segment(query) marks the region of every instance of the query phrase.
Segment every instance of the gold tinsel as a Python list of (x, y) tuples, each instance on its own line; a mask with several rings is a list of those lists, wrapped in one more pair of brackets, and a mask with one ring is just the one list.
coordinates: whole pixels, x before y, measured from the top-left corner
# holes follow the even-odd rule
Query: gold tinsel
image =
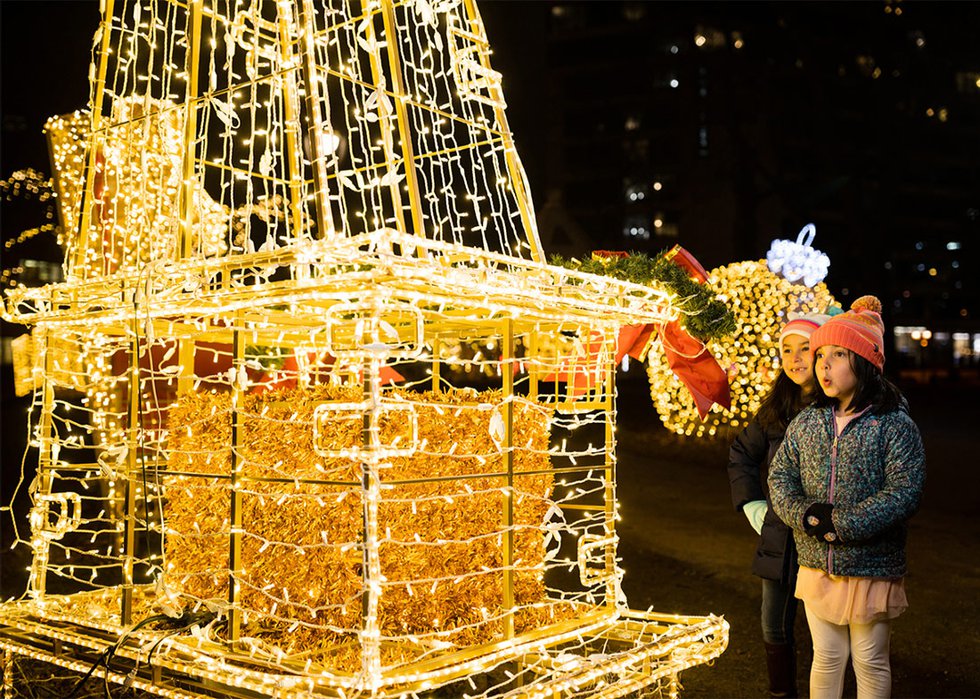
[[(418, 418), (418, 448), (413, 455), (386, 458), (379, 467), (382, 488), (378, 511), (378, 547), (383, 578), (377, 619), (384, 638), (425, 635), (464, 645), (499, 638), (503, 603), (503, 550), (506, 471), (504, 452), (494, 441), (491, 426), (506, 410), (501, 391), (403, 392), (385, 393), (386, 398), (411, 402)], [(360, 387), (318, 386), (243, 397), (240, 441), (243, 543), (240, 599), (250, 633), (288, 628), (286, 652), (308, 651), (356, 634), (362, 623), (363, 502), (361, 461), (350, 458), (318, 456), (314, 449), (314, 409), (325, 402), (361, 402)], [(165, 498), (166, 564), (168, 586), (192, 600), (228, 600), (232, 407), (228, 394), (194, 393), (182, 397), (169, 413), (169, 456)], [(513, 420), (515, 601), (520, 607), (545, 601), (543, 522), (550, 505), (553, 483), (548, 452), (552, 408), (515, 399)], [(361, 441), (361, 417), (320, 421), (317, 442), (334, 450), (356, 447)], [(386, 445), (408, 435), (402, 412), (381, 413), (380, 438)], [(555, 615), (555, 609), (523, 609), (517, 623), (538, 624)]]

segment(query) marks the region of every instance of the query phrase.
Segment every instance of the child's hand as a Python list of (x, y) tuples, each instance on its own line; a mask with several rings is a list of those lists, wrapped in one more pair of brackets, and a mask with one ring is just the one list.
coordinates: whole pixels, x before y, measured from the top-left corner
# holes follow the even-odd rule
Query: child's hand
[(815, 503), (806, 510), (804, 517), (804, 530), (807, 534), (831, 543), (837, 541), (838, 537), (832, 519), (833, 505), (828, 503)]

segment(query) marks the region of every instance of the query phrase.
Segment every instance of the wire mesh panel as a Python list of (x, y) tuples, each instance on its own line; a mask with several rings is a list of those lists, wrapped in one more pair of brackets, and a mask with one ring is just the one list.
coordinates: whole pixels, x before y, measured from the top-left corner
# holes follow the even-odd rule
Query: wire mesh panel
[(267, 0), (174, 3), (167, 0), (116, 0), (114, 13), (99, 31), (92, 68), (92, 112), (52, 120), (47, 129), (61, 156), (55, 164), (67, 195), (62, 207), (68, 226), (70, 273), (81, 278), (136, 270), (150, 261), (270, 250), (315, 239), (358, 235), (386, 227), (437, 240), (542, 261), (529, 193), (505, 118), (499, 75), (489, 66), (489, 48), (476, 7), (469, 2), (380, 2), (284, 3)]
[(171, 696), (399, 696), (444, 690), (477, 696), (621, 696), (653, 685), (675, 690), (678, 671), (718, 655), (728, 640), (724, 620), (631, 613), (621, 593), (616, 531), (615, 382), (617, 328), (626, 323), (662, 323), (678, 315), (669, 292), (544, 265), (522, 172), (504, 116), (505, 105), (478, 13), (471, 2), (314, 2), (124, 0), (112, 3), (94, 43), (91, 110), (49, 122), (68, 248), (68, 282), (8, 293), (6, 318), (34, 325), (25, 382), (36, 389), (37, 477), (27, 483), (33, 510), (17, 541), (33, 553), (27, 597), (0, 607), (0, 649)]

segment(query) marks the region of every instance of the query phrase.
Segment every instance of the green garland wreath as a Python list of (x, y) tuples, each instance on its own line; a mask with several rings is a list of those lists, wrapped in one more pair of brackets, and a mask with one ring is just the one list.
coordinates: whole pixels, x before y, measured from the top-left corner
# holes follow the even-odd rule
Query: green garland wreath
[(692, 279), (686, 271), (662, 253), (653, 258), (643, 253), (632, 253), (622, 257), (613, 256), (596, 259), (592, 257), (586, 260), (566, 259), (557, 254), (550, 257), (550, 264), (586, 273), (605, 276), (642, 285), (658, 287), (675, 294), (684, 324), (690, 334), (703, 342), (720, 339), (734, 333), (736, 325), (734, 316), (726, 304), (716, 298), (715, 293), (707, 286)]

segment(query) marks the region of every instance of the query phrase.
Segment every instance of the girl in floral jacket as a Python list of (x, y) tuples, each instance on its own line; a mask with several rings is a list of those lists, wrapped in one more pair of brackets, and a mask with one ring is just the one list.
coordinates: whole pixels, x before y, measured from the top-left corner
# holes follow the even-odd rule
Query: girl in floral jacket
[(906, 570), (906, 523), (918, 507), (925, 476), (925, 459), (919, 431), (905, 409), (905, 401), (898, 389), (882, 376), (884, 328), (880, 318), (881, 304), (875, 297), (862, 297), (845, 313), (834, 317), (811, 335), (815, 374), (821, 391), (813, 405), (801, 412), (788, 428), (769, 475), (770, 496), (774, 510), (794, 531), (800, 567), (795, 595), (803, 601), (813, 640), (814, 658), (810, 678), (811, 699), (840, 699), (848, 656), (852, 657), (859, 699), (891, 696), (891, 676), (889, 655), (890, 621), (908, 608), (903, 581)]

